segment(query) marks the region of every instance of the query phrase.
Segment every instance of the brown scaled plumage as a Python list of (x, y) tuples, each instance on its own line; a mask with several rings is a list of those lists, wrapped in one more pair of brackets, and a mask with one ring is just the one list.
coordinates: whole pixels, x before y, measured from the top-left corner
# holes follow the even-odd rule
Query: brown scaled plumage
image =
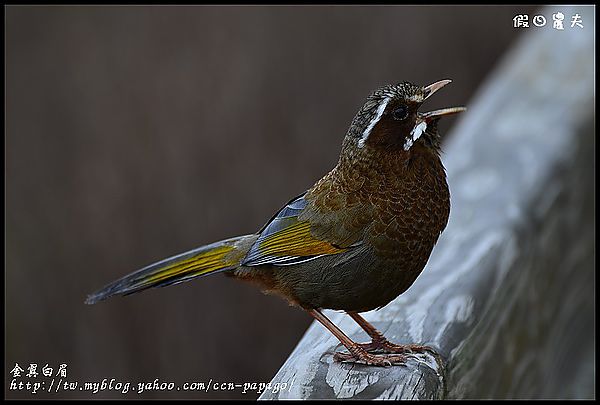
[[(208, 274), (222, 271), (229, 276), (255, 283), (265, 291), (283, 296), (291, 303), (305, 309), (335, 335), (350, 353), (336, 353), (335, 360), (381, 366), (404, 363), (406, 352), (424, 351), (429, 348), (417, 345), (396, 345), (389, 342), (358, 313), (383, 307), (409, 288), (423, 269), (449, 217), (450, 198), (444, 169), (440, 159), (438, 121), (440, 117), (464, 111), (462, 107), (421, 113), (417, 110), (425, 100), (450, 81), (445, 79), (423, 88), (407, 82), (385, 86), (372, 93), (354, 119), (343, 142), (341, 154), (337, 166), (305, 193), (289, 202), (257, 233), (230, 239), (205, 246), (146, 267), (111, 284), (88, 298), (87, 303), (94, 303), (114, 295), (126, 295), (151, 287), (170, 285)], [(345, 310), (373, 339), (369, 344), (356, 344), (322, 314), (321, 309)]]

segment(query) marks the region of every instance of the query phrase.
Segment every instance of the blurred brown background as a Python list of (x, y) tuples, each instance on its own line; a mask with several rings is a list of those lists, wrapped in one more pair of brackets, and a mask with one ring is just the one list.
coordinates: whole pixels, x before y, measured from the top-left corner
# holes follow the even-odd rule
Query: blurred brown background
[[(382, 84), (407, 80), (424, 85), (448, 77), (455, 81), (428, 104), (429, 108), (467, 104), (470, 98), (520, 32), (511, 26), (514, 15), (533, 11), (532, 7), (439, 7), (359, 6), (217, 7), (26, 7), (8, 6), (6, 11), (6, 388), (13, 366), (68, 364), (68, 380), (83, 382), (114, 378), (118, 381), (173, 381), (268, 382), (309, 325), (310, 317), (275, 297), (261, 295), (254, 287), (219, 276), (89, 306), (83, 304), (86, 295), (112, 280), (151, 262), (213, 241), (258, 230), (284, 202), (305, 190), (335, 165), (343, 135), (368, 93)], [(126, 398), (254, 398), (258, 395), (238, 392), (149, 392), (140, 396), (130, 393)], [(94, 394), (78, 391), (36, 395), (53, 398), (119, 398), (116, 392)], [(31, 398), (30, 394), (5, 390), (7, 398)]]

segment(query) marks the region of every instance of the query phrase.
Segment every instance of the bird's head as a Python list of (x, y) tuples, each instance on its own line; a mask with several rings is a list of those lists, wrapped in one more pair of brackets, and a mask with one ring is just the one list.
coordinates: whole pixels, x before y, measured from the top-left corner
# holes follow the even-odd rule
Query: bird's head
[(345, 146), (351, 148), (356, 153), (376, 149), (409, 153), (415, 145), (422, 144), (435, 150), (439, 149), (439, 136), (437, 128), (437, 122), (441, 117), (465, 111), (465, 107), (458, 107), (446, 108), (428, 112), (418, 112), (421, 105), (438, 90), (451, 82), (451, 80), (441, 80), (430, 85), (422, 87), (407, 82), (383, 86), (372, 93), (355, 117), (348, 131), (345, 141)]

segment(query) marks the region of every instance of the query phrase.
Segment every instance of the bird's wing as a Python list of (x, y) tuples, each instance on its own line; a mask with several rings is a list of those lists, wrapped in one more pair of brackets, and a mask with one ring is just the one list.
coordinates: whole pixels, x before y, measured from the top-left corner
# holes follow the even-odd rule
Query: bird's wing
[(304, 193), (286, 204), (259, 232), (259, 237), (250, 249), (242, 264), (246, 266), (256, 266), (266, 264), (282, 266), (297, 264), (326, 255), (334, 255), (345, 252), (361, 243), (356, 242), (349, 246), (339, 245), (327, 237), (327, 233), (320, 226), (319, 237), (314, 236), (315, 225), (323, 225), (312, 223), (315, 221), (299, 219), (300, 215), (310, 209)]

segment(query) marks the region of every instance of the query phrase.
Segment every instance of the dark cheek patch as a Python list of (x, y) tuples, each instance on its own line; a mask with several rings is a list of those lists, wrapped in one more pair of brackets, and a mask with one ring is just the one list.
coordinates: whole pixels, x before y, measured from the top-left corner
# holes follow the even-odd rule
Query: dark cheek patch
[(386, 116), (384, 120), (383, 118), (373, 129), (366, 143), (372, 147), (393, 148), (403, 149), (406, 137), (410, 132), (414, 126), (414, 120), (411, 116), (402, 121), (398, 121)]

